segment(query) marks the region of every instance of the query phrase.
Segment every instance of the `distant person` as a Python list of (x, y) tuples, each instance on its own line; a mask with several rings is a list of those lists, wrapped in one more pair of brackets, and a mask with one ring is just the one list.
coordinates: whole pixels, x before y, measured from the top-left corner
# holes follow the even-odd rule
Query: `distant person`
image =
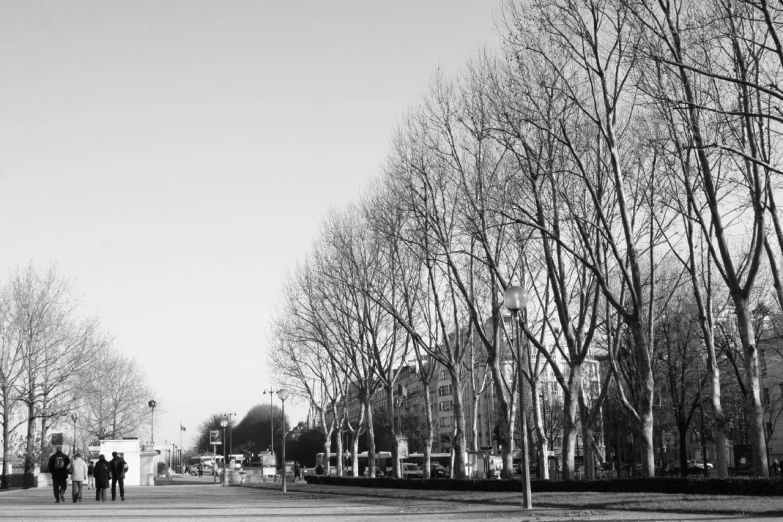
[(52, 476), (53, 491), (57, 503), (64, 502), (64, 495), (67, 488), (68, 468), (71, 462), (68, 456), (63, 453), (61, 447), (57, 447), (56, 451), (50, 458), (48, 464), (48, 469)]
[(770, 467), (770, 476), (774, 476), (776, 477), (780, 475), (781, 473), (781, 466), (780, 462), (776, 459), (774, 459), (772, 464)]
[(84, 482), (88, 476), (88, 467), (85, 461), (81, 458), (81, 454), (77, 452), (75, 455), (70, 467), (71, 471), (72, 489), (72, 498), (74, 503), (82, 501), (82, 491)]
[(199, 478), (201, 478), (203, 475), (203, 467), (201, 463), (200, 462), (197, 466), (197, 469)]
[(88, 490), (94, 489), (95, 487), (94, 476), (94, 464), (91, 460), (88, 466)]
[(112, 501), (116, 500), (116, 487), (119, 482), (120, 497), (121, 501), (125, 501), (124, 494), (124, 482), (125, 474), (128, 470), (128, 466), (125, 460), (116, 452), (112, 452), (112, 460), (110, 461), (111, 479), (111, 491)]
[(106, 501), (106, 490), (108, 489), (111, 476), (111, 472), (110, 467), (103, 454), (101, 454), (98, 461), (94, 467), (94, 475), (96, 490), (96, 501)]

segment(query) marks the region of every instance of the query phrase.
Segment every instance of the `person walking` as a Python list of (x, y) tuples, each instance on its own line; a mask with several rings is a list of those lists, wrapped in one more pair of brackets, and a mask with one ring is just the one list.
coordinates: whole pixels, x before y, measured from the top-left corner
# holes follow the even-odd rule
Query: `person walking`
[(52, 476), (53, 491), (56, 499), (56, 503), (64, 502), (64, 495), (67, 488), (68, 468), (70, 464), (70, 460), (68, 456), (63, 453), (61, 447), (57, 447), (56, 451), (50, 458), (48, 464), (48, 469)]
[(116, 451), (112, 453), (112, 460), (110, 461), (111, 479), (111, 493), (112, 501), (116, 501), (116, 487), (119, 482), (120, 497), (121, 501), (125, 501), (124, 494), (124, 482), (125, 474), (128, 470), (128, 465), (121, 456), (120, 457)]
[(106, 501), (106, 491), (109, 487), (109, 483), (111, 475), (110, 467), (103, 454), (101, 454), (98, 461), (94, 467), (94, 475), (96, 490), (96, 501)]
[(197, 466), (197, 469), (199, 478), (201, 478), (203, 475), (203, 467), (201, 463), (200, 462)]
[(95, 487), (94, 476), (94, 464), (91, 460), (88, 466), (88, 490), (94, 489)]
[(77, 452), (74, 456), (71, 466), (72, 494), (72, 498), (74, 503), (82, 501), (82, 492), (83, 484), (87, 477), (88, 473), (88, 467), (85, 461), (81, 458), (81, 454)]

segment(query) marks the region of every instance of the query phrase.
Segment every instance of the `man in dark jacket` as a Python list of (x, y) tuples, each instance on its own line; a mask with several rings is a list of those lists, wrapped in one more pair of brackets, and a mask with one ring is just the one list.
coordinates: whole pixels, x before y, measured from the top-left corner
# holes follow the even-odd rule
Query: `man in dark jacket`
[(68, 468), (70, 463), (69, 457), (63, 453), (61, 447), (58, 447), (56, 451), (50, 458), (48, 464), (48, 469), (52, 476), (53, 490), (55, 497), (57, 503), (64, 502), (64, 494), (67, 489)]
[(94, 474), (96, 490), (96, 501), (106, 501), (106, 490), (109, 486), (111, 474), (109, 463), (105, 460), (105, 456), (101, 454), (98, 461), (94, 467)]
[(112, 452), (112, 460), (110, 461), (111, 479), (111, 492), (112, 500), (116, 501), (116, 488), (118, 482), (119, 484), (121, 502), (124, 501), (124, 484), (125, 472), (127, 472), (128, 468), (126, 461), (116, 452)]

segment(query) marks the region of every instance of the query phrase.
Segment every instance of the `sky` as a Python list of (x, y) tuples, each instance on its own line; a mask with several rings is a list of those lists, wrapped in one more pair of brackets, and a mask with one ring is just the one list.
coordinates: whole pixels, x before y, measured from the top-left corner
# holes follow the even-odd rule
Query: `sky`
[[(270, 403), (262, 391), (275, 384), (267, 362), (269, 328), (286, 272), (306, 256), (327, 212), (357, 199), (360, 190), (378, 171), (390, 149), (390, 136), (406, 111), (417, 103), (437, 69), (455, 74), (481, 46), (498, 47), (498, 0), (244, 0), (133, 0), (5, 0), (0, 3), (0, 280), (16, 265), (57, 263), (60, 276), (72, 280), (84, 314), (97, 315), (125, 353), (136, 357), (145, 368), (156, 399), (155, 440), (180, 442), (179, 423), (187, 427), (182, 440), (186, 449), (199, 424), (215, 413), (236, 412), (238, 421), (255, 404)], [(306, 418), (306, 406), (288, 401), (286, 412), (292, 424)]]

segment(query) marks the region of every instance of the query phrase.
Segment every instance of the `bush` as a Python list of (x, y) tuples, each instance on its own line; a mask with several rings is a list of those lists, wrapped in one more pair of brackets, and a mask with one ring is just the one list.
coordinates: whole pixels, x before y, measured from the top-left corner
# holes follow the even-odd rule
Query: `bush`
[[(538, 480), (531, 481), (531, 492), (589, 492), (640, 493), (674, 493), (751, 496), (783, 496), (783, 479), (773, 479), (750, 477), (713, 478), (677, 477), (656, 477), (613, 480), (558, 481)], [(436, 479), (424, 480), (385, 478), (343, 477), (309, 475), (304, 478), (308, 483), (339, 486), (368, 487), (392, 489), (412, 489), (435, 490), (502, 492), (521, 492), (521, 480), (466, 480)]]
[(158, 475), (164, 475), (168, 477), (169, 475), (169, 466), (164, 462), (159, 462), (158, 464), (157, 471)]

